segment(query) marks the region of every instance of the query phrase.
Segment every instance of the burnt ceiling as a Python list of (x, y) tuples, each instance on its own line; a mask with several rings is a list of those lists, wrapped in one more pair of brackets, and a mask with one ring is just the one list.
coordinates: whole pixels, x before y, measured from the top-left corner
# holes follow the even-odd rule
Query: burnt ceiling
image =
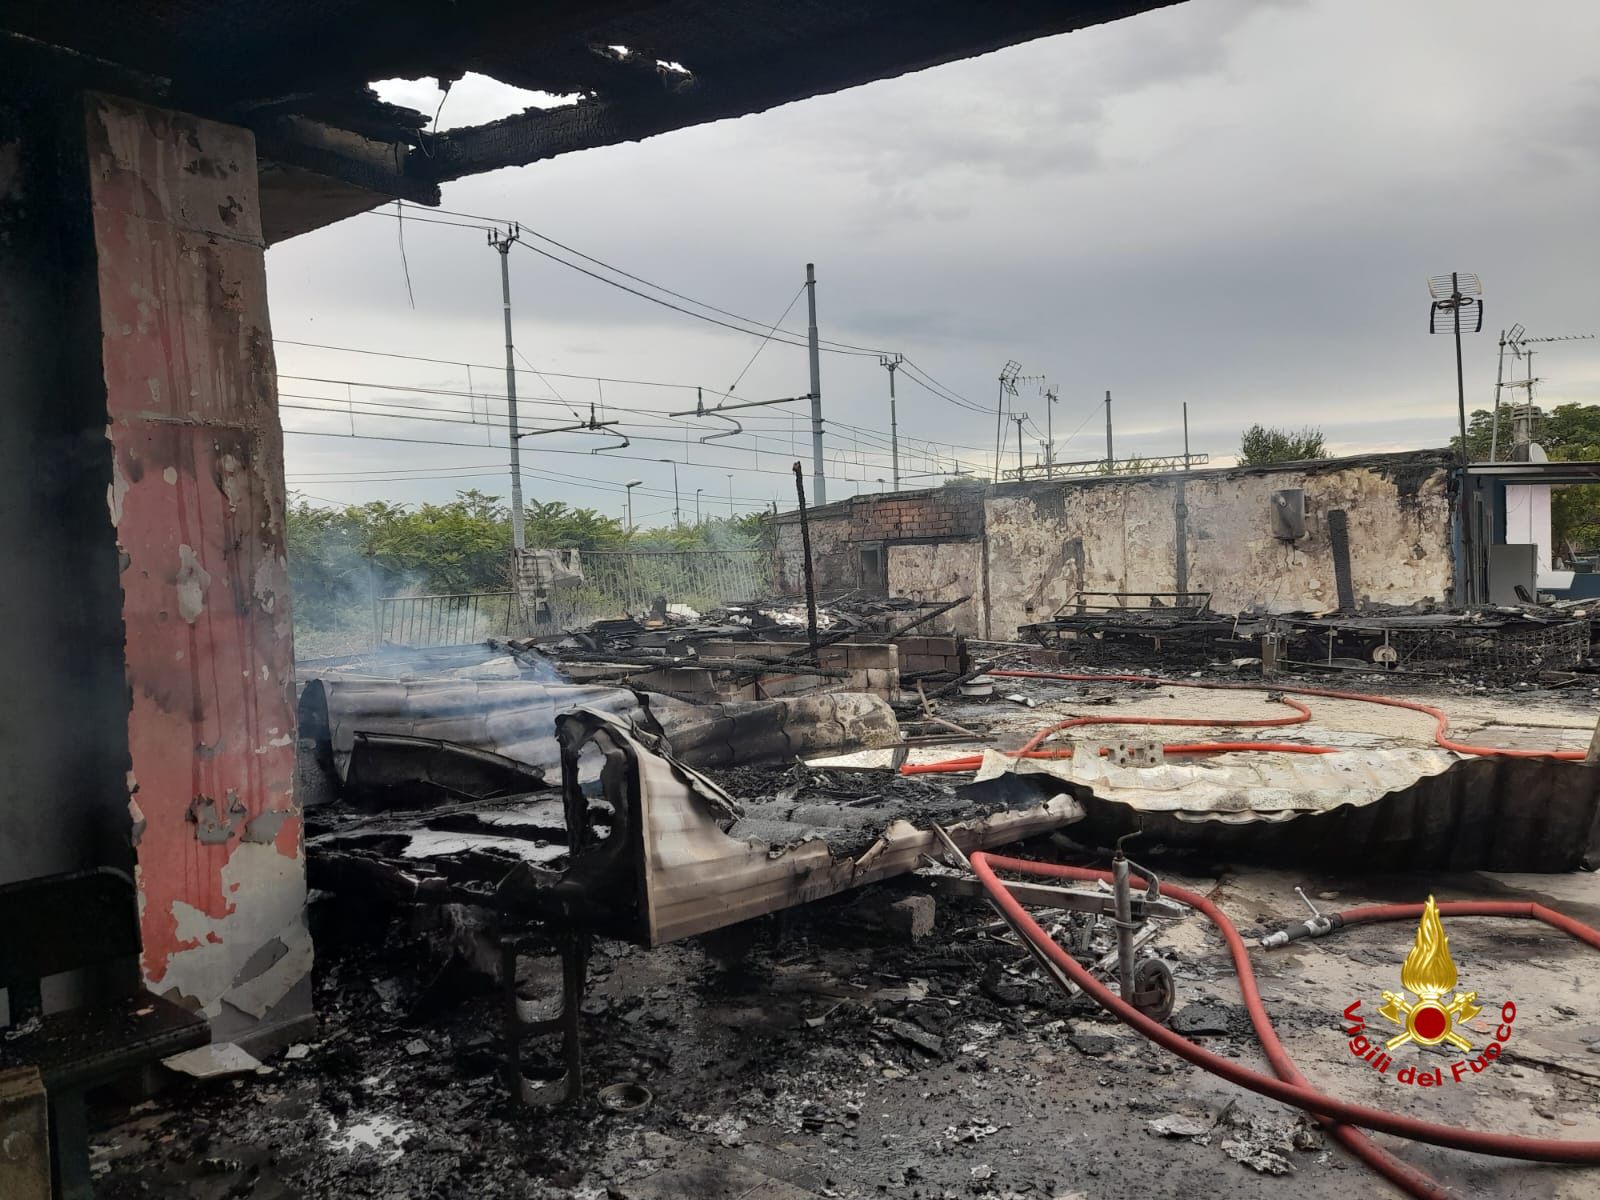
[[(0, 60), (12, 77), (101, 87), (251, 128), (259, 138), (268, 229), (279, 238), (392, 197), (437, 204), (440, 182), (748, 113), (1165, 6), (1177, 0), (642, 0), (511, 2), (507, 0), (104, 0), (11, 0), (0, 15)], [(484, 126), (430, 133), (430, 115), (383, 102), (367, 86), (375, 79), (433, 77), (446, 83), (470, 72), (570, 100), (556, 107), (530, 110)], [(304, 210), (294, 219), (272, 220), (273, 191), (298, 194)]]

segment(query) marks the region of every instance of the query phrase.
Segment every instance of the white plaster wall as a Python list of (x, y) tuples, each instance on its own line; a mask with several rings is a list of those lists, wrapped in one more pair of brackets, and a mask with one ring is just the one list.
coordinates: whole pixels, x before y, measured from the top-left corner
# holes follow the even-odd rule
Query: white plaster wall
[[(834, 517), (809, 521), (815, 586), (820, 593), (833, 593), (854, 588), (859, 584), (859, 547), (848, 540), (850, 529), (848, 518)], [(798, 522), (777, 525), (776, 542), (781, 588), (787, 594), (798, 595), (804, 592), (802, 536)]]
[(1538, 547), (1537, 570), (1545, 574), (1553, 570), (1552, 555), (1553, 538), (1551, 512), (1551, 486), (1547, 484), (1508, 484), (1505, 488), (1506, 526), (1506, 542), (1512, 544), (1533, 544)]
[[(1332, 610), (1338, 602), (1325, 514), (1341, 507), (1348, 515), (1353, 586), (1358, 600), (1403, 605), (1426, 599), (1445, 600), (1451, 590), (1450, 507), (1446, 471), (1432, 467), (1398, 472), (1353, 465), (1336, 471), (1199, 474), (1031, 489), (987, 498), (985, 509), (989, 556), (990, 637), (1011, 638), (1019, 625), (1047, 618), (1076, 591), (1162, 592), (1177, 589), (1176, 504), (1181, 481), (1187, 506), (1188, 589), (1211, 592), (1218, 612)], [(1271, 537), (1270, 495), (1279, 489), (1299, 487), (1306, 491), (1307, 536), (1292, 544)]]
[(975, 540), (951, 543), (891, 544), (888, 551), (888, 588), (890, 596), (903, 596), (921, 600), (950, 600), (969, 593), (973, 598), (968, 602), (917, 629), (918, 634), (951, 633), (983, 638), (984, 600), (982, 578), (982, 545)]

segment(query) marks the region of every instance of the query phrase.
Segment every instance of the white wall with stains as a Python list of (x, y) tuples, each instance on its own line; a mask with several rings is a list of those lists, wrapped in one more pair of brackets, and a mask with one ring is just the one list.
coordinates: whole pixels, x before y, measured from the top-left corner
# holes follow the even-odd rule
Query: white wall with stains
[[(1451, 471), (1443, 453), (1429, 451), (1273, 467), (990, 487), (982, 500), (982, 537), (943, 541), (922, 537), (896, 540), (837, 505), (810, 522), (819, 587), (850, 585), (862, 545), (886, 545), (890, 594), (929, 598), (976, 597), (947, 627), (970, 635), (1010, 641), (1020, 625), (1047, 619), (1078, 591), (1121, 592), (1210, 591), (1217, 612), (1331, 610), (1338, 603), (1327, 514), (1338, 509), (1347, 513), (1353, 589), (1358, 603), (1404, 605), (1428, 600), (1448, 603), (1453, 585)], [(1290, 542), (1273, 537), (1272, 496), (1285, 488), (1305, 491), (1305, 536)], [(799, 528), (787, 514), (778, 525), (778, 550), (784, 582), (794, 588), (801, 582)], [(945, 502), (939, 492), (920, 493), (937, 507)], [(1180, 552), (1179, 500), (1185, 505)], [(901, 511), (916, 499), (900, 496)]]

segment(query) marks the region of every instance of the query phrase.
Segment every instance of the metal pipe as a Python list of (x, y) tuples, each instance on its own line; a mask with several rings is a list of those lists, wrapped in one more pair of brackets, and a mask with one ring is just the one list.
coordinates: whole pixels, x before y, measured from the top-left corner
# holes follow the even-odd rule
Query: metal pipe
[(1129, 860), (1119, 850), (1112, 860), (1113, 883), (1120, 992), (1124, 1002), (1132, 1003), (1134, 995), (1134, 969), (1135, 949), (1132, 922), (1132, 911)]

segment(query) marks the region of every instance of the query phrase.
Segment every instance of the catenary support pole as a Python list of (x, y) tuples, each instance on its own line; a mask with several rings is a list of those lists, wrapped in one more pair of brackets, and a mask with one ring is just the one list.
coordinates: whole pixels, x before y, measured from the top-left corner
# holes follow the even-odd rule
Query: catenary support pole
[(819, 337), (818, 333), (814, 264), (807, 263), (806, 268), (806, 287), (808, 299), (808, 342), (813, 452), (813, 487), (816, 503), (823, 504), (827, 503), (823, 450), (823, 426), (820, 372)]
[(1053, 409), (1058, 400), (1057, 390), (1053, 387), (1046, 390), (1045, 394), (1047, 423), (1045, 451), (1044, 458), (1047, 478), (1053, 477)]
[(511, 479), (510, 485), (513, 545), (518, 551), (525, 547), (524, 513), (520, 469), (520, 454), (517, 404), (509, 276), (509, 248), (519, 235), (519, 228), (513, 224), (503, 235), (497, 232), (489, 234), (490, 244), (497, 249), (501, 257), (501, 270), (506, 366), (507, 415)]
[(1112, 397), (1109, 388), (1105, 395), (1106, 458), (1107, 470), (1111, 470), (1114, 464), (1112, 419), (1111, 411)]
[(1188, 425), (1187, 402), (1183, 402), (1182, 408), (1183, 418), (1184, 460), (1184, 469), (1188, 471), (1191, 467), (1190, 454), (1189, 429)]
[(880, 356), (880, 364), (887, 369), (889, 376), (889, 401), (891, 436), (892, 479), (895, 492), (900, 490), (900, 480), (895, 385), (895, 374), (898, 367), (903, 360), (903, 355), (897, 353), (892, 356)]
[(1462, 357), (1461, 326), (1461, 307), (1463, 298), (1460, 288), (1458, 273), (1452, 272), (1453, 325), (1458, 385), (1458, 406), (1461, 464), (1465, 467), (1469, 460), (1467, 437), (1467, 426), (1464, 393), (1464, 379)]

